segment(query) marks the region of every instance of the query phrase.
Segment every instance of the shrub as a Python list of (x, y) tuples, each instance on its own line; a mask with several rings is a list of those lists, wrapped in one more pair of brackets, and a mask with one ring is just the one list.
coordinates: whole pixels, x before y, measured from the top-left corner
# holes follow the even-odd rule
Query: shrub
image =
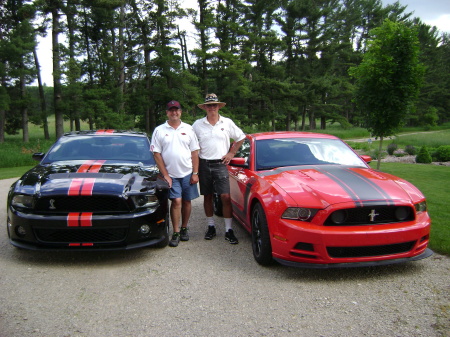
[(397, 151), (398, 145), (395, 143), (390, 143), (387, 147), (387, 152), (389, 155), (393, 155), (395, 151), (396, 149)]
[(436, 150), (436, 153), (435, 153), (437, 161), (444, 162), (450, 161), (450, 145), (441, 145), (443, 146), (439, 146)]
[(377, 149), (373, 149), (369, 151), (370, 152), (367, 154), (371, 156), (373, 160), (378, 160), (378, 158), (382, 159), (384, 158), (386, 153), (385, 151), (381, 151), (381, 152)]
[(424, 163), (428, 164), (432, 162), (432, 158), (429, 152), (425, 146), (422, 146), (419, 151), (418, 155), (416, 157), (416, 163)]
[(416, 155), (417, 151), (417, 149), (412, 145), (406, 145), (405, 149), (406, 150), (404, 151), (410, 155)]

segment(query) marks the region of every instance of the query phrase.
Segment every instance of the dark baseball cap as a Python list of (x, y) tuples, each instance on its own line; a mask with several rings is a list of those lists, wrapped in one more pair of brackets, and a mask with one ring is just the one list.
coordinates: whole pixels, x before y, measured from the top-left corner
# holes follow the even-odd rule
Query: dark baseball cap
[(173, 101), (170, 101), (167, 105), (167, 110), (169, 110), (174, 107), (179, 108), (177, 109), (181, 109), (181, 106), (179, 102), (177, 101), (171, 100)]

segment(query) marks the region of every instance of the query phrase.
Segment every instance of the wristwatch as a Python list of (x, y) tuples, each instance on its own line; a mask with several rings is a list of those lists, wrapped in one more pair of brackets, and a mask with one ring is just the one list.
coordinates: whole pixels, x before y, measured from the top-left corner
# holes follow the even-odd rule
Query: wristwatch
[(191, 174), (195, 175), (198, 175), (198, 172), (194, 172)]

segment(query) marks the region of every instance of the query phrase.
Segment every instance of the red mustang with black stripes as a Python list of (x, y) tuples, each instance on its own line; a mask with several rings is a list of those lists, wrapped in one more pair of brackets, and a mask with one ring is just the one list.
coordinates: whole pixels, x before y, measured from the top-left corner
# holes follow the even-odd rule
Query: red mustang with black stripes
[(11, 186), (8, 196), (7, 207), (7, 229), (10, 241), (14, 246), (27, 249), (60, 250), (114, 250), (138, 248), (148, 246), (167, 246), (169, 238), (168, 203), (168, 184), (159, 178), (159, 172), (150, 150), (150, 143), (146, 133), (130, 132), (122, 132), (114, 130), (98, 130), (92, 131), (67, 133), (54, 143), (47, 153), (35, 153), (32, 157), (40, 162), (37, 166), (27, 172)]
[(398, 177), (372, 169), (368, 164), (370, 157), (360, 156), (339, 138), (329, 135), (304, 132), (269, 132), (248, 135), (229, 167), (233, 215), (251, 234), (252, 247), (255, 260), (262, 265), (268, 265), (275, 261), (288, 266), (323, 268), (379, 265), (423, 259), (431, 255), (432, 251), (428, 249), (430, 222), (424, 195), (412, 184)]

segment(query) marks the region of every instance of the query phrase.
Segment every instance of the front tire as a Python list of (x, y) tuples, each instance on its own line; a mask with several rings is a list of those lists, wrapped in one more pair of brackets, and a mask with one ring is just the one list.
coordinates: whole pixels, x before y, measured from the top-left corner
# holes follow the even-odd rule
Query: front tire
[(252, 238), (252, 248), (254, 257), (257, 262), (261, 265), (267, 266), (273, 264), (274, 262), (272, 255), (272, 249), (270, 239), (270, 235), (265, 214), (263, 208), (258, 202), (253, 209), (252, 212), (251, 222), (252, 228), (251, 234)]

